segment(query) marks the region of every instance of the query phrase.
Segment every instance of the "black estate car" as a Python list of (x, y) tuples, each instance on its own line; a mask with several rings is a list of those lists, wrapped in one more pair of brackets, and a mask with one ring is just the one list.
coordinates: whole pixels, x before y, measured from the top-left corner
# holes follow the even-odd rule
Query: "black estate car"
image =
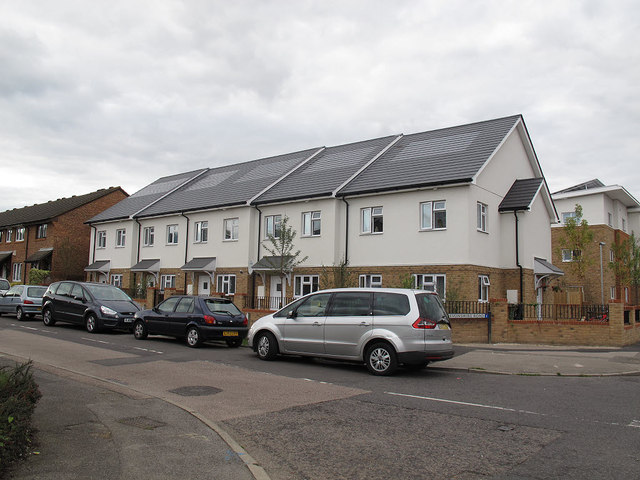
[(94, 333), (106, 328), (113, 329), (130, 329), (134, 321), (134, 314), (141, 309), (131, 298), (118, 288), (109, 284), (68, 281), (52, 283), (44, 294), (42, 308), (43, 323), (47, 326), (52, 326), (59, 321), (84, 325), (89, 333)]
[(246, 336), (248, 331), (248, 322), (246, 317), (230, 299), (184, 295), (186, 296), (172, 296), (166, 299), (151, 310), (144, 310), (136, 313), (133, 330), (135, 338), (141, 340), (146, 338), (150, 334), (166, 335), (185, 339), (188, 346), (197, 347), (204, 341), (218, 340), (226, 342), (229, 347), (239, 347)]

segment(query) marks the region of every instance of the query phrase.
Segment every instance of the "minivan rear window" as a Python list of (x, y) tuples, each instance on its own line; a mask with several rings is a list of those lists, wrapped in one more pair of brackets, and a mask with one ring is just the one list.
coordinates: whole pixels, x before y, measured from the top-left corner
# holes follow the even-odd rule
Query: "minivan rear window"
[(410, 311), (410, 305), (407, 296), (403, 294), (378, 292), (374, 293), (374, 315), (407, 315)]
[(420, 315), (423, 318), (437, 322), (444, 320), (447, 322), (448, 318), (440, 299), (436, 294), (416, 294), (416, 298), (418, 303)]

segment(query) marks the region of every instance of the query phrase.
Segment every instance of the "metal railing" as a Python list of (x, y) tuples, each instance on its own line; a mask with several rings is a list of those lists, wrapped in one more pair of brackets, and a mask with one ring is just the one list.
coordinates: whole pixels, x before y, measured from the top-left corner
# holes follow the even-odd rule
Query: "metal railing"
[(255, 296), (252, 300), (252, 304), (251, 308), (262, 310), (278, 310), (286, 305), (291, 302), (295, 298), (288, 296), (283, 297), (279, 296)]
[(579, 321), (601, 323), (608, 323), (609, 315), (609, 309), (608, 305), (583, 305), (561, 304), (509, 304), (509, 320), (524, 320), (528, 321), (532, 320), (549, 321)]
[(447, 301), (443, 303), (448, 314), (486, 314), (490, 312), (490, 305), (488, 302), (466, 301)]

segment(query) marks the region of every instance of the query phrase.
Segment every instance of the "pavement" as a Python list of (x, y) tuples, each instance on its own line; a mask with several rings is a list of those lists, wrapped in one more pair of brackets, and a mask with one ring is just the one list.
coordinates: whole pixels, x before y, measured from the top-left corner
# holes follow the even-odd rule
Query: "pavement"
[[(34, 374), (43, 396), (36, 409), (33, 420), (37, 436), (29, 457), (13, 467), (6, 478), (19, 480), (44, 479), (128, 479), (249, 479), (268, 480), (269, 476), (240, 445), (215, 423), (196, 409), (101, 378), (37, 363), (34, 367)], [(433, 369), (491, 374), (574, 376), (640, 375), (640, 344), (625, 348), (490, 344), (455, 345), (456, 357), (429, 365)], [(0, 365), (8, 365), (24, 359), (0, 352)]]

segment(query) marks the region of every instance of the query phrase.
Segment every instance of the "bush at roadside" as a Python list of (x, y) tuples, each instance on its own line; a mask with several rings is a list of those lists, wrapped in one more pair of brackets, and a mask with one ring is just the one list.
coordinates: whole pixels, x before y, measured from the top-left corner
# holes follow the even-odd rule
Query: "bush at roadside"
[(31, 372), (32, 364), (30, 362), (12, 367), (4, 366), (0, 367), (0, 478), (6, 472), (8, 465), (28, 452), (32, 436), (31, 418), (37, 402), (40, 398), (41, 394)]

